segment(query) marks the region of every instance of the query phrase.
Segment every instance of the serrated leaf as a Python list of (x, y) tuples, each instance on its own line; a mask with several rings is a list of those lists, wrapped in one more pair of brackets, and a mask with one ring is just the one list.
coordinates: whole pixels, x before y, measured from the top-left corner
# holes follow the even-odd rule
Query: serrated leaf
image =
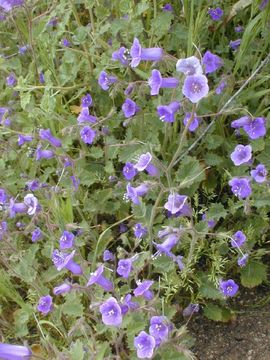
[(167, 34), (170, 28), (172, 19), (173, 19), (173, 15), (169, 12), (164, 12), (159, 14), (158, 14), (156, 18), (152, 20), (152, 30), (156, 38), (159, 39), (165, 35), (166, 34)]
[(251, 261), (241, 270), (241, 284), (246, 287), (251, 288), (255, 287), (262, 283), (262, 282), (267, 280), (267, 267), (264, 263)]
[(217, 220), (217, 222), (220, 218), (224, 218), (227, 216), (227, 212), (222, 204), (218, 203), (214, 203), (213, 205), (212, 203), (207, 212), (207, 218), (210, 219)]
[(66, 315), (72, 317), (83, 317), (84, 307), (81, 302), (80, 297), (79, 295), (74, 292), (66, 295), (66, 300), (64, 304), (62, 306), (62, 312)]
[(176, 178), (179, 183), (180, 181), (180, 187), (184, 188), (188, 188), (189, 187), (193, 184), (198, 183), (204, 180), (205, 180), (205, 174), (203, 166), (200, 163), (197, 159), (193, 157), (187, 156), (181, 163), (178, 170), (177, 169)]
[(215, 284), (210, 281), (206, 275), (202, 275), (200, 278), (200, 282), (199, 291), (200, 295), (204, 297), (205, 298), (216, 300), (217, 299), (221, 299), (223, 298), (221, 293), (220, 292), (216, 287)]
[(206, 155), (205, 153), (204, 159), (207, 165), (214, 166), (219, 165), (223, 162), (223, 158), (220, 156), (216, 154), (212, 153), (207, 153)]
[(216, 321), (227, 322), (231, 320), (234, 316), (234, 314), (228, 309), (220, 307), (214, 304), (207, 304), (204, 309), (204, 314), (208, 319)]
[(83, 344), (80, 340), (76, 340), (76, 342), (72, 343), (70, 349), (69, 353), (71, 356), (71, 360), (83, 360), (84, 358), (84, 351)]

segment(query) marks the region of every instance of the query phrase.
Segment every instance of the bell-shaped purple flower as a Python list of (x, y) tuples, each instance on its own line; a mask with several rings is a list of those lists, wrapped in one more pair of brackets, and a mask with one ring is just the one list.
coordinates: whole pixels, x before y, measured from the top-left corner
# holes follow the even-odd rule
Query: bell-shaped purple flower
[(153, 298), (153, 294), (151, 290), (149, 290), (152, 285), (153, 285), (154, 281), (148, 280), (146, 280), (138, 284), (137, 288), (133, 291), (135, 297), (142, 296), (147, 300), (152, 300)]
[(199, 59), (197, 57), (193, 56), (191, 56), (191, 57), (183, 59), (179, 59), (176, 64), (176, 71), (183, 73), (187, 76), (192, 75), (199, 75), (203, 74), (203, 70)]
[(43, 72), (41, 71), (39, 74), (39, 82), (42, 84), (46, 83), (45, 82), (45, 77)]
[(126, 118), (129, 118), (135, 115), (140, 109), (140, 107), (132, 100), (128, 98), (127, 98), (123, 104), (122, 106), (122, 110)]
[(34, 180), (27, 181), (26, 184), (26, 189), (31, 191), (35, 191), (39, 189), (41, 186), (41, 185), (38, 180), (34, 179)]
[(141, 331), (138, 336), (137, 335), (134, 339), (134, 345), (137, 350), (137, 357), (140, 359), (148, 358), (151, 359), (153, 355), (154, 350), (156, 343), (155, 344), (155, 339), (153, 336), (149, 335), (144, 331)]
[(102, 320), (105, 325), (113, 326), (117, 327), (121, 325), (122, 321), (122, 315), (121, 308), (117, 301), (114, 297), (111, 297), (103, 303), (99, 308), (100, 312), (102, 316)]
[(238, 40), (233, 40), (235, 41), (231, 40), (229, 44), (229, 45), (232, 50), (237, 50), (238, 48), (241, 44), (241, 39), (236, 39)]
[(5, 343), (0, 343), (0, 359), (3, 360), (30, 360), (32, 356), (32, 352), (31, 349), (25, 346), (7, 344)]
[(101, 71), (101, 72), (98, 79), (98, 83), (103, 90), (107, 91), (113, 83), (117, 82), (117, 78), (115, 76), (111, 76), (106, 73), (105, 71)]
[(208, 10), (208, 14), (211, 16), (212, 20), (217, 21), (218, 21), (222, 18), (223, 14), (223, 10), (219, 7), (215, 8), (212, 8)]
[(173, 8), (171, 4), (169, 3), (168, 3), (164, 5), (162, 9), (164, 12), (172, 12), (173, 10)]
[(74, 243), (74, 240), (75, 236), (71, 232), (67, 231), (63, 231), (62, 236), (61, 236), (59, 241), (60, 245), (60, 249), (67, 249), (73, 247)]
[(260, 137), (263, 137), (266, 133), (265, 122), (265, 118), (261, 117), (259, 117), (257, 118), (251, 119), (247, 125), (246, 123), (243, 127), (243, 130), (247, 133), (250, 139), (254, 140)]
[(208, 81), (205, 75), (192, 75), (186, 77), (182, 90), (183, 94), (193, 103), (197, 103), (198, 102), (203, 98), (207, 96), (209, 91)]
[(33, 139), (33, 137), (29, 135), (27, 135), (19, 134), (18, 137), (18, 145), (21, 146), (25, 143), (27, 142), (31, 142)]
[(191, 303), (183, 310), (183, 313), (182, 313), (184, 317), (188, 317), (194, 314), (195, 313), (199, 312), (199, 304), (195, 304)]
[(255, 169), (250, 172), (253, 179), (258, 183), (262, 183), (266, 181), (266, 178), (268, 173), (266, 168), (263, 164), (259, 164)]
[(235, 280), (230, 279), (225, 281), (220, 281), (219, 287), (222, 294), (226, 297), (232, 297), (238, 292), (239, 286), (233, 281)]
[(35, 214), (39, 208), (38, 199), (32, 194), (27, 194), (24, 198), (24, 202), (22, 203), (15, 203), (14, 199), (12, 198), (10, 199), (10, 203), (9, 207), (10, 217), (13, 218), (16, 214), (17, 213), (26, 213), (31, 216)]
[(232, 152), (230, 156), (232, 161), (234, 162), (234, 165), (238, 166), (242, 164), (244, 164), (250, 161), (252, 157), (252, 149), (251, 145), (243, 146), (245, 145), (238, 145), (234, 148), (236, 149)]
[(221, 81), (215, 90), (215, 93), (218, 95), (220, 95), (224, 90), (227, 86), (227, 84), (225, 80), (221, 80)]
[(61, 141), (53, 136), (50, 129), (42, 129), (39, 131), (39, 135), (40, 139), (48, 141), (51, 145), (57, 147), (61, 147), (62, 145)]
[(38, 161), (42, 159), (50, 159), (54, 157), (55, 155), (54, 151), (52, 150), (44, 150), (40, 147), (42, 146), (40, 144), (37, 148), (36, 153), (36, 160)]
[(205, 72), (206, 74), (215, 72), (217, 70), (224, 65), (223, 60), (218, 56), (214, 54), (207, 50), (203, 57), (202, 62), (205, 68)]
[(150, 320), (150, 324), (149, 331), (150, 335), (154, 337), (156, 346), (158, 346), (163, 342), (164, 342), (168, 339), (169, 333), (169, 326), (168, 319), (164, 316), (153, 316)]
[(111, 251), (107, 250), (106, 249), (103, 253), (103, 261), (114, 261), (115, 259), (115, 257)]
[(132, 59), (131, 63), (131, 67), (137, 67), (142, 60), (151, 61), (160, 61), (162, 58), (163, 54), (163, 50), (160, 48), (142, 48), (141, 44), (137, 38), (134, 38), (133, 44), (131, 48), (130, 53)]
[(0, 189), (0, 204), (5, 204), (7, 201), (8, 197), (5, 190), (1, 188)]
[(168, 201), (165, 203), (164, 208), (168, 210), (171, 214), (175, 214), (181, 210), (185, 204), (188, 198), (188, 197), (184, 195), (180, 195), (176, 193), (175, 193), (168, 195)]
[(42, 237), (42, 233), (40, 229), (40, 228), (37, 227), (31, 234), (31, 238), (32, 242), (35, 242), (41, 239)]
[(119, 275), (127, 279), (128, 278), (130, 273), (132, 270), (132, 259), (120, 259), (118, 263), (117, 269), (116, 271), (118, 274)]
[(233, 177), (229, 182), (230, 187), (231, 185), (231, 190), (235, 196), (236, 196), (240, 199), (242, 199), (246, 198), (251, 194), (252, 190), (250, 186), (250, 179), (249, 179), (245, 177), (241, 178), (237, 177)]
[(52, 311), (53, 307), (52, 297), (50, 295), (46, 295), (46, 296), (41, 297), (37, 306), (37, 310), (40, 311), (43, 315), (47, 315), (48, 313)]
[(232, 236), (231, 245), (232, 247), (236, 248), (240, 248), (246, 241), (246, 236), (243, 232), (239, 230), (240, 231), (238, 231)]
[(78, 123), (82, 123), (87, 122), (93, 123), (93, 124), (97, 122), (97, 118), (96, 117), (89, 114), (89, 108), (87, 107), (82, 107), (82, 109), (78, 117), (77, 118)]
[(92, 144), (96, 135), (96, 131), (94, 131), (91, 127), (87, 126), (85, 126), (81, 129), (80, 134), (81, 138), (84, 143), (87, 144)]
[(86, 107), (87, 108), (91, 106), (93, 101), (92, 98), (92, 97), (88, 92), (86, 95), (82, 97), (81, 102), (81, 107), (84, 108)]
[(176, 246), (179, 241), (180, 237), (180, 234), (178, 233), (172, 233), (168, 235), (167, 235), (163, 243), (161, 244), (154, 243), (154, 244), (158, 250), (158, 254), (163, 253), (167, 255), (168, 256), (172, 256), (171, 251), (174, 246)]
[[(198, 128), (200, 120), (197, 116), (195, 112), (193, 120), (190, 124), (188, 130), (191, 132), (193, 132)], [(183, 121), (184, 125), (186, 126), (192, 114), (189, 112), (187, 113), (186, 113), (184, 118)]]
[(144, 227), (141, 223), (137, 223), (137, 225), (136, 223), (133, 229), (134, 231), (134, 235), (137, 237), (135, 238), (142, 239), (148, 232), (147, 227)]
[(134, 204), (139, 205), (140, 205), (140, 202), (139, 197), (143, 196), (148, 192), (149, 188), (149, 186), (148, 185), (143, 183), (137, 187), (132, 187), (130, 183), (128, 183), (126, 187), (126, 192), (124, 195), (124, 199), (129, 200), (131, 200)]
[(9, 74), (6, 78), (6, 85), (10, 87), (12, 87), (16, 86), (17, 82), (17, 81), (16, 77), (14, 73)]
[(179, 80), (173, 77), (166, 78), (162, 78), (161, 74), (158, 70), (154, 69), (152, 72), (151, 76), (148, 80), (148, 83), (151, 89), (151, 95), (158, 95), (159, 93), (160, 88), (174, 88), (178, 87), (179, 83)]
[(101, 286), (105, 291), (113, 291), (114, 288), (113, 283), (102, 275), (104, 271), (104, 266), (102, 265), (100, 265), (94, 273), (92, 273), (87, 283), (87, 286), (94, 285), (92, 284), (97, 284)]
[(238, 266), (243, 267), (247, 265), (248, 258), (249, 256), (248, 254), (244, 254), (242, 257), (238, 258), (237, 262)]
[(60, 271), (64, 268), (68, 269), (70, 271), (75, 275), (80, 275), (82, 274), (82, 270), (79, 264), (75, 263), (73, 260), (73, 258), (75, 254), (75, 250), (74, 250), (69, 254), (61, 252), (57, 249), (53, 251), (52, 256), (52, 260), (57, 270)]
[(72, 290), (72, 286), (70, 284), (64, 283), (63, 284), (59, 286), (54, 288), (53, 290), (53, 294), (56, 295), (62, 295), (67, 293), (71, 291)]
[(127, 180), (131, 180), (135, 177), (138, 172), (134, 167), (134, 164), (129, 162), (127, 162), (124, 167), (122, 171), (122, 173), (126, 179)]
[(170, 123), (174, 122), (175, 118), (175, 114), (180, 108), (180, 104), (178, 101), (174, 101), (167, 105), (159, 105), (157, 108), (157, 112), (159, 116), (159, 119), (163, 122), (170, 122)]
[(132, 300), (132, 296), (131, 294), (127, 294), (124, 298), (121, 305), (120, 304), (122, 314), (124, 315), (130, 310), (134, 310), (138, 308), (139, 306), (140, 305), (136, 302), (133, 302)]
[(112, 60), (117, 61), (119, 61), (122, 65), (127, 66), (128, 66), (131, 59), (130, 54), (128, 49), (124, 47), (120, 47), (118, 50), (113, 52), (112, 56)]
[(140, 172), (146, 170), (150, 176), (159, 176), (159, 170), (151, 163), (152, 159), (152, 155), (148, 152), (144, 154), (142, 154), (139, 158), (139, 159), (135, 165), (134, 166), (135, 170), (136, 169)]

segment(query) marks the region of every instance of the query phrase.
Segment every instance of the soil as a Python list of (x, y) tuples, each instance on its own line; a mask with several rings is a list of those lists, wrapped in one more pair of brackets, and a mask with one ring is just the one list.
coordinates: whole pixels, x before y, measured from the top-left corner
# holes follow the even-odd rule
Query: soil
[[(240, 300), (236, 301), (233, 307), (236, 311), (236, 319), (228, 323), (222, 323), (209, 320), (201, 315), (194, 316), (189, 323), (188, 327), (191, 334), (195, 337), (196, 341), (193, 351), (196, 355), (198, 360), (270, 360), (270, 291), (269, 287), (262, 287), (253, 291), (245, 291)], [(264, 306), (260, 304), (264, 302)]]

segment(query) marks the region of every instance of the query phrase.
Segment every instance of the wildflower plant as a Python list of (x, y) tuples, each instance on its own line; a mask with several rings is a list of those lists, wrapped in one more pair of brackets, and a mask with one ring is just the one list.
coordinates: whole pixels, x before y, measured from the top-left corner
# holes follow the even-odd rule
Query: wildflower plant
[(199, 313), (213, 320), (228, 321), (235, 316), (230, 297), (240, 298), (243, 287), (252, 288), (268, 280), (265, 256), (268, 252), (269, 218), (269, 81), (269, 3), (255, 0), (236, 12), (231, 0), (209, 9), (209, 1), (153, 2), (147, 0), (115, 2), (108, 8), (106, 1), (6, 1), (0, 2), (1, 51), (0, 140), (0, 286), (1, 310), (12, 313), (12, 323), (3, 326), (0, 358), (29, 358), (33, 355), (43, 359), (193, 359), (187, 329), (189, 319)]

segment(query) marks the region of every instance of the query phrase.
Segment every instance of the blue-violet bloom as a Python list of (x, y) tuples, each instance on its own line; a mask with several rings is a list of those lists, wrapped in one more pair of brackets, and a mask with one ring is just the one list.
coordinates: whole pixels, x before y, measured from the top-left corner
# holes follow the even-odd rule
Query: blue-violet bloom
[(102, 275), (104, 271), (104, 266), (102, 265), (100, 265), (94, 273), (92, 273), (87, 283), (87, 286), (94, 285), (92, 284), (97, 284), (101, 286), (105, 291), (113, 291), (114, 288), (113, 283)]
[(31, 234), (31, 238), (32, 242), (35, 242), (41, 239), (42, 237), (42, 233), (40, 229), (40, 228), (37, 227)]
[[(78, 117), (77, 118), (78, 123), (82, 123), (87, 122), (93, 123), (93, 124), (97, 122), (97, 118), (89, 113), (89, 109), (88, 106), (91, 106), (89, 105), (87, 106), (83, 106), (81, 111)], [(88, 104), (91, 102), (89, 100), (88, 102), (85, 98), (85, 102)], [(84, 97), (82, 100), (83, 101)]]
[(207, 96), (209, 91), (208, 81), (205, 75), (190, 75), (192, 76), (187, 76), (184, 82), (183, 88), (182, 89), (182, 93), (193, 103), (197, 103), (203, 98)]
[(117, 82), (117, 78), (115, 76), (111, 76), (106, 73), (105, 71), (101, 71), (101, 72), (98, 79), (98, 83), (103, 90), (107, 91), (113, 83)]
[(212, 8), (208, 10), (208, 14), (211, 16), (212, 20), (217, 21), (218, 21), (222, 18), (223, 14), (223, 10), (219, 7), (215, 8)]
[(63, 231), (62, 236), (61, 236), (59, 241), (61, 250), (65, 249), (69, 249), (69, 248), (73, 247), (74, 243), (74, 238), (75, 238), (74, 234), (68, 231)]
[(96, 135), (96, 131), (94, 131), (91, 127), (87, 126), (85, 126), (81, 129), (80, 134), (81, 138), (84, 143), (87, 144), (92, 144)]
[(232, 297), (238, 292), (239, 286), (233, 281), (235, 280), (230, 279), (225, 281), (220, 281), (219, 287), (222, 294), (226, 297)]
[(163, 122), (169, 122), (171, 123), (175, 121), (175, 114), (180, 108), (180, 104), (178, 101), (174, 101), (167, 105), (159, 105), (157, 108), (157, 112), (159, 116), (159, 119)]
[(54, 287), (53, 292), (54, 295), (62, 295), (67, 293), (71, 291), (72, 290), (72, 286), (66, 283), (63, 283), (63, 284), (57, 287)]
[(138, 172), (135, 168), (133, 163), (127, 162), (123, 168), (122, 173), (125, 178), (127, 179), (125, 180), (131, 180), (135, 177)]
[(153, 294), (151, 290), (149, 290), (152, 285), (153, 285), (154, 281), (148, 280), (146, 280), (137, 284), (138, 285), (136, 289), (135, 288), (133, 292), (135, 297), (142, 296), (147, 300), (152, 300), (154, 295)]
[(102, 305), (100, 305), (99, 309), (102, 316), (102, 320), (105, 325), (113, 326), (117, 327), (121, 325), (122, 321), (122, 315), (121, 308), (117, 301), (114, 297), (111, 297), (105, 301)]
[(75, 275), (80, 275), (82, 274), (82, 270), (80, 266), (80, 265), (73, 261), (73, 258), (75, 254), (75, 250), (73, 250), (69, 255), (68, 253), (64, 253), (56, 249), (56, 250), (53, 251), (52, 256), (52, 260), (57, 270), (60, 271), (64, 268), (68, 269), (70, 271)]
[(179, 80), (173, 77), (163, 78), (162, 78), (161, 74), (158, 70), (154, 69), (155, 70), (152, 70), (151, 76), (148, 80), (148, 85), (150, 86), (151, 90), (151, 95), (158, 95), (159, 93), (160, 88), (174, 88), (178, 87), (179, 83)]
[(137, 350), (137, 357), (140, 359), (148, 358), (151, 359), (153, 355), (154, 350), (156, 343), (155, 344), (155, 339), (153, 336), (149, 335), (144, 331), (141, 331), (134, 339), (134, 345)]
[(199, 75), (203, 74), (203, 70), (199, 59), (197, 57), (193, 56), (183, 59), (179, 59), (176, 64), (176, 71), (184, 73), (186, 76), (193, 75)]
[(131, 63), (131, 67), (137, 67), (142, 60), (151, 61), (160, 61), (162, 58), (163, 54), (163, 50), (160, 48), (142, 48), (141, 44), (137, 38), (134, 38), (133, 44), (131, 48), (130, 53), (132, 59)]
[[(0, 343), (0, 359), (5, 360), (30, 360), (32, 356), (32, 352), (31, 349), (25, 346), (7, 344), (5, 343)], [(2, 5), (0, 5), (0, 6), (4, 6)]]
[(224, 65), (223, 60), (218, 56), (214, 54), (207, 50), (203, 57), (202, 62), (205, 68), (205, 72), (206, 74), (215, 72), (217, 70)]
[(237, 177), (233, 177), (229, 182), (230, 187), (231, 185), (231, 190), (235, 196), (236, 196), (240, 199), (244, 199), (248, 197), (251, 194), (252, 190), (250, 186), (250, 179), (249, 179), (245, 177), (241, 178)]
[(240, 166), (238, 165), (244, 164), (250, 161), (252, 157), (252, 149), (251, 145), (245, 145), (247, 146), (241, 145), (237, 145), (234, 150), (231, 154), (230, 156), (232, 161), (233, 161), (235, 166)]
[(231, 245), (232, 247), (236, 248), (240, 248), (246, 241), (246, 236), (243, 232), (239, 230), (240, 231), (238, 231), (232, 236)]
[(41, 297), (37, 306), (37, 310), (41, 312), (43, 315), (47, 315), (48, 313), (52, 311), (53, 307), (52, 298), (50, 295), (46, 295), (46, 296)]
[(132, 100), (128, 98), (127, 98), (123, 104), (122, 106), (122, 110), (126, 118), (129, 118), (135, 115), (140, 109), (140, 107)]
[(266, 181), (266, 178), (268, 173), (266, 168), (263, 164), (259, 164), (255, 169), (250, 172), (253, 179), (258, 183), (262, 183)]
[[(191, 132), (193, 132), (198, 128), (200, 120), (197, 116), (195, 112), (194, 115), (194, 116), (192, 121), (189, 126), (188, 130)], [(193, 113), (187, 112), (189, 113), (186, 113), (184, 118), (183, 121), (184, 125), (186, 126), (192, 114)]]
[(130, 273), (132, 270), (132, 259), (120, 259), (118, 263), (117, 269), (116, 271), (118, 274), (119, 275), (125, 278), (128, 278)]
[(45, 140), (49, 142), (52, 146), (59, 147), (63, 146), (62, 145), (61, 141), (53, 136), (50, 129), (41, 129), (39, 132), (39, 136), (41, 140)]
[(141, 223), (137, 223), (137, 225), (136, 223), (133, 229), (134, 230), (134, 234), (138, 239), (142, 239), (147, 233), (148, 232), (147, 227), (144, 227)]

